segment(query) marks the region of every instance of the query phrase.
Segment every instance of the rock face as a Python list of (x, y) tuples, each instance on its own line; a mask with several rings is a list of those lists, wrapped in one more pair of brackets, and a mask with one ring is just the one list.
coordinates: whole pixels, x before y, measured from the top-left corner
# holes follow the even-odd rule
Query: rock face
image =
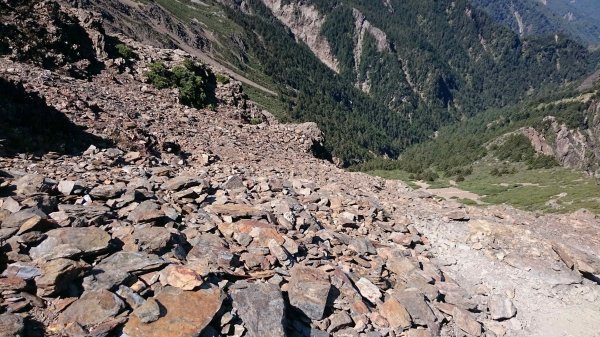
[[(218, 85), (216, 110), (194, 109), (180, 105), (176, 92), (149, 87), (143, 76), (150, 61), (161, 61), (172, 67), (190, 56), (182, 51), (156, 49), (116, 35), (139, 56), (130, 61), (99, 57), (105, 68), (84, 80), (65, 76), (64, 69), (43, 69), (36, 65), (0, 57), (1, 83), (19, 83), (23, 94), (8, 103), (21, 104), (20, 97), (37, 97), (36, 101), (87, 132), (94, 144), (73, 152), (62, 146), (0, 158), (0, 336), (28, 335), (33, 331), (44, 335), (157, 337), (216, 336), (460, 336), (464, 335), (509, 336), (551, 336), (554, 330), (578, 336), (591, 336), (599, 330), (599, 219), (592, 214), (538, 215), (507, 208), (467, 208), (413, 191), (401, 183), (344, 171), (312, 155), (309, 150), (324, 139), (315, 124), (287, 125), (272, 121), (255, 126), (238, 119), (237, 86)], [(50, 1), (40, 1), (40, 9), (55, 7), (63, 13), (72, 13), (87, 28), (96, 16)]]
[(339, 62), (334, 56), (328, 43), (325, 37), (320, 35), (325, 19), (324, 15), (320, 13), (314, 5), (310, 5), (293, 2), (287, 3), (281, 0), (262, 0), (265, 5), (270, 9), (275, 17), (276, 17), (293, 32), (297, 39), (306, 43), (316, 56), (326, 65), (334, 71), (339, 72)]

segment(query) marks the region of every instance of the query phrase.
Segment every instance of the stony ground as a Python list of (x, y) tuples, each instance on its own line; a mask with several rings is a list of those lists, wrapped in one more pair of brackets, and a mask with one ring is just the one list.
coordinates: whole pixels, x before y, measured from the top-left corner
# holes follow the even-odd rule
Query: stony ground
[[(17, 126), (30, 142), (19, 142), (12, 133), (0, 159), (0, 336), (127, 336), (131, 337), (246, 336), (600, 336), (600, 222), (596, 216), (582, 212), (567, 216), (541, 216), (504, 207), (465, 208), (395, 182), (341, 170), (330, 163), (313, 157), (310, 149), (318, 147), (322, 136), (314, 124), (287, 125), (278, 123), (246, 101), (236, 81), (217, 87), (218, 106), (213, 110), (197, 110), (180, 105), (173, 90), (157, 90), (144, 83), (144, 68), (153, 59), (175, 64), (186, 56), (179, 51), (153, 49), (123, 38), (140, 56), (135, 62), (98, 56), (106, 67), (98, 73), (79, 79), (67, 76), (61, 69), (47, 70), (7, 58), (0, 59), (0, 72), (6, 103), (0, 112), (15, 111), (25, 114), (48, 111), (66, 116), (65, 125)], [(247, 116), (264, 120), (260, 125), (249, 125)], [(33, 146), (39, 151), (12, 151)], [(37, 132), (45, 127), (44, 138)]]

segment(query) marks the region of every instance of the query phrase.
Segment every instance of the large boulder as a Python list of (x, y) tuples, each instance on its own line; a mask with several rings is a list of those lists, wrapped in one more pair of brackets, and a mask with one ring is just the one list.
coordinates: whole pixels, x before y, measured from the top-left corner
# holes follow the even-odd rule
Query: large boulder
[(308, 317), (315, 320), (322, 320), (324, 314), (328, 296), (331, 288), (329, 277), (326, 273), (319, 269), (298, 265), (292, 268), (288, 291), (290, 304), (302, 312)]
[(131, 315), (123, 330), (126, 335), (130, 337), (197, 337), (200, 333), (211, 321), (221, 307), (224, 297), (220, 289), (217, 288), (205, 289), (197, 291), (186, 291), (176, 288), (170, 287), (166, 287), (154, 297), (154, 298), (161, 308), (160, 318), (145, 324), (137, 315)]

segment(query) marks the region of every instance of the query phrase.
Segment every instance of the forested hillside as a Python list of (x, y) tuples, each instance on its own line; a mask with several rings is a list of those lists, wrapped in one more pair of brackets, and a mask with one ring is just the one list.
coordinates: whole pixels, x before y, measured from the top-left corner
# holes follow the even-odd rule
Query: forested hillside
[[(378, 2), (364, 0), (308, 1), (285, 0), (210, 1), (170, 0), (143, 1), (135, 4), (118, 0), (103, 0), (85, 5), (100, 7), (112, 28), (156, 44), (176, 45), (191, 52), (196, 51), (256, 84), (245, 86), (251, 97), (283, 120), (316, 121), (325, 132), (327, 148), (346, 165), (380, 156), (396, 157), (407, 147), (429, 138), (441, 127), (467, 118), (493, 107), (502, 107), (570, 82), (590, 72), (597, 63), (585, 47), (564, 37), (522, 38), (483, 12), (473, 8), (469, 1), (397, 0)], [(277, 92), (276, 97), (258, 87)]]
[(585, 44), (595, 47), (600, 46), (600, 2), (593, 0), (579, 0), (575, 1), (559, 0), (550, 1), (526, 0), (507, 1), (503, 0), (473, 0), (473, 4), (483, 9), (497, 20), (507, 25), (516, 32), (522, 35), (553, 35), (559, 33), (567, 34)]
[(501, 109), (491, 109), (482, 113), (477, 116), (443, 128), (437, 133), (435, 138), (412, 147), (405, 151), (398, 160), (376, 160), (354, 167), (361, 170), (402, 170), (420, 177), (440, 176), (451, 177), (468, 176), (476, 162), (487, 156), (506, 163), (524, 163), (529, 169), (546, 168), (559, 165), (584, 171), (597, 176), (600, 172), (600, 86), (598, 81), (593, 87), (582, 92), (572, 88), (563, 90), (526, 101), (521, 104)]

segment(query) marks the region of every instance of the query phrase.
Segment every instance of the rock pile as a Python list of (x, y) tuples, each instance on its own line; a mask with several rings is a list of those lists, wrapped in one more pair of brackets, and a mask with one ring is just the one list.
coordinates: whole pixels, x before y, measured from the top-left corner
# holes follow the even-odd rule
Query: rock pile
[[(491, 272), (484, 263), (463, 271), (481, 251), (515, 267), (515, 245), (504, 244), (481, 219), (508, 219), (495, 227), (519, 225), (534, 216), (515, 213), (511, 219), (504, 212), (474, 210), (436, 200), (427, 194), (414, 192), (400, 183), (343, 171), (311, 155), (324, 139), (315, 124), (281, 125), (253, 105), (247, 116), (263, 115), (258, 126), (240, 119), (241, 98), (238, 84), (221, 85), (216, 92), (221, 103), (213, 110), (198, 110), (179, 105), (176, 91), (154, 89), (143, 81), (147, 63), (156, 60), (175, 63), (190, 55), (180, 51), (154, 49), (119, 36), (136, 52), (137, 60), (116, 60), (97, 54), (107, 68), (89, 79), (76, 79), (26, 63), (0, 58), (0, 76), (8, 83), (16, 83), (95, 137), (77, 141), (92, 142), (79, 152), (55, 150), (22, 153), (0, 159), (0, 336), (121, 336), (125, 337), (260, 336), (411, 336), (489, 336), (518, 335), (523, 328), (518, 319), (523, 313), (523, 295), (498, 291), (470, 281)], [(588, 280), (600, 274), (595, 253), (576, 250), (566, 241), (538, 254), (548, 259), (560, 256), (565, 264), (552, 266), (561, 275), (559, 285), (585, 285), (592, 293), (598, 289)], [(467, 240), (447, 232), (450, 227), (456, 234), (471, 230)], [(566, 296), (573, 288), (560, 288), (556, 293)]]
[[(453, 321), (458, 329), (479, 336), (483, 330), (469, 310), (479, 309), (470, 294), (449, 278), (430, 260), (429, 242), (406, 218), (383, 207), (379, 200), (336, 184), (321, 186), (312, 181), (290, 178), (279, 172), (269, 176), (227, 175), (218, 163), (204, 167), (194, 173), (159, 165), (124, 167), (126, 154), (116, 149), (91, 149), (85, 156), (56, 158), (55, 174), (51, 178), (36, 174), (23, 174), (7, 167), (4, 171), (1, 228), (6, 263), (2, 268), (0, 303), (10, 324), (3, 330), (23, 329), (28, 321), (41, 323), (50, 332), (75, 336), (100, 336), (117, 330), (128, 336), (195, 336), (202, 331), (206, 335), (257, 336), (352, 336), (439, 335)], [(507, 298), (490, 301), (491, 316), (498, 320), (515, 316), (514, 308)], [(79, 167), (89, 168), (78, 175)]]

